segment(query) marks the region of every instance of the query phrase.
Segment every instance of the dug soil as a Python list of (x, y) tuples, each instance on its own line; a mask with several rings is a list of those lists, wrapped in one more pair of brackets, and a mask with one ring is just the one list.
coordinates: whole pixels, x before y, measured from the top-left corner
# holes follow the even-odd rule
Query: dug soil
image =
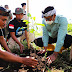
[(55, 60), (57, 61), (55, 61), (50, 65), (47, 63), (46, 56), (48, 56), (54, 52), (47, 52), (47, 55), (44, 54), (40, 55), (39, 53), (39, 55), (36, 53), (40, 51), (33, 49), (35, 48), (29, 48), (31, 49), (26, 49), (23, 51), (23, 55), (22, 53), (21, 55), (19, 50), (13, 50), (13, 53), (20, 55), (21, 57), (32, 56), (30, 57), (35, 57), (36, 60), (37, 58), (39, 65), (38, 63), (37, 67), (33, 68), (32, 67), (28, 67), (28, 66), (18, 63), (7, 62), (1, 59), (0, 60), (0, 72), (49, 72), (47, 71), (51, 72), (55, 72), (53, 71), (56, 70), (58, 72), (57, 69), (61, 72), (64, 72), (62, 71), (67, 72), (71, 72), (72, 70), (72, 61), (69, 61), (69, 58), (70, 50), (65, 51), (61, 54), (59, 54), (57, 59)]

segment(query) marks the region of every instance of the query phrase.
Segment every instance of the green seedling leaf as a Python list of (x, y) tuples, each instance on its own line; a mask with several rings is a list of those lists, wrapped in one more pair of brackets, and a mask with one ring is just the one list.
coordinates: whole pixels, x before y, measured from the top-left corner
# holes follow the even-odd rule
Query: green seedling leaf
[(28, 28), (26, 27), (21, 27), (20, 30), (23, 29)]
[(46, 26), (43, 24), (37, 23), (33, 24), (35, 25)]
[(36, 26), (37, 31), (38, 29), (38, 27)]
[(29, 13), (26, 15), (29, 17), (31, 17), (31, 14)]
[(45, 54), (45, 58), (47, 55), (47, 51)]
[(23, 22), (26, 22), (26, 25), (30, 23), (28, 20), (23, 20)]
[(51, 72), (50, 68), (49, 70), (48, 68), (48, 72)]
[(26, 25), (30, 23), (31, 22), (26, 22)]
[(28, 20), (23, 20), (23, 22), (28, 22)]
[(2, 49), (4, 50), (3, 46)]
[(32, 17), (29, 18), (32, 19)]
[(34, 22), (36, 18), (37, 17), (33, 17)]
[(31, 28), (30, 33), (32, 33), (36, 30), (32, 29)]

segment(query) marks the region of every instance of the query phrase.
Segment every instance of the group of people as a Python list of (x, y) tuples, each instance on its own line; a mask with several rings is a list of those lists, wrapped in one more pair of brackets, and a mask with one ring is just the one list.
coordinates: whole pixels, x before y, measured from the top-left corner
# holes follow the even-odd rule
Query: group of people
[[(8, 25), (8, 29), (9, 33), (7, 37), (8, 41), (8, 47), (7, 44), (4, 38), (3, 30), (6, 24), (6, 22), (9, 16), (10, 13), (11, 12), (6, 9), (2, 7), (0, 7), (0, 41), (1, 45), (8, 51), (2, 50), (2, 48), (0, 48), (0, 58), (8, 61), (17, 62), (22, 63), (28, 66), (31, 66), (32, 67), (37, 65), (38, 63), (39, 62), (35, 59), (31, 57), (20, 57), (13, 54), (12, 54), (10, 49), (12, 49), (15, 44), (16, 46), (16, 48), (20, 48), (20, 52), (23, 53), (24, 46), (22, 45), (20, 41), (23, 39), (26, 39), (28, 43), (27, 29), (27, 25), (26, 25), (24, 21), (23, 23), (23, 19), (24, 19), (28, 18), (26, 17), (26, 13), (24, 5), (26, 5), (26, 3), (22, 3), (21, 6), (22, 4), (22, 8), (17, 8), (15, 9), (15, 13), (13, 13), (16, 17), (9, 22)], [(49, 6), (45, 8), (44, 11), (42, 11), (43, 18), (42, 23), (43, 24), (46, 26), (43, 26), (43, 36), (40, 38), (35, 39), (35, 44), (40, 47), (44, 47), (44, 50), (43, 50), (37, 53), (40, 54), (38, 53), (42, 54), (46, 52), (47, 50), (48, 44), (56, 43), (56, 47), (55, 48), (53, 54), (51, 54), (51, 55), (47, 57), (48, 61), (49, 65), (50, 64), (54, 61), (55, 61), (62, 47), (65, 49), (65, 48), (69, 48), (70, 45), (71, 47), (72, 40), (72, 36), (67, 34), (67, 28), (68, 22), (65, 16), (64, 18), (62, 15), (56, 15), (56, 11), (53, 6)], [(24, 11), (23, 9), (24, 7)]]
[[(22, 63), (28, 66), (33, 67), (37, 65), (38, 63), (38, 61), (32, 57), (20, 57), (12, 53), (10, 49), (9, 47), (12, 47), (10, 45), (8, 48), (8, 46), (4, 38), (4, 32), (3, 34), (4, 31), (3, 30), (6, 25), (6, 22), (8, 19), (10, 11), (9, 11), (5, 8), (0, 6), (0, 42), (3, 47), (5, 50), (2, 50), (1, 46), (0, 49), (0, 58), (7, 61), (16, 62)], [(18, 37), (22, 36), (24, 33), (27, 38), (26, 34), (27, 36), (27, 24), (26, 26), (25, 21), (24, 23), (22, 19), (24, 15), (24, 12), (22, 8), (16, 8), (15, 11), (15, 13), (13, 13), (16, 17), (8, 23), (8, 30), (9, 32), (8, 37), (7, 37), (9, 42), (7, 42), (11, 44), (8, 45), (12, 44), (11, 45), (14, 45), (13, 41), (14, 43), (14, 40), (16, 44), (17, 43), (20, 49), (21, 54), (22, 53), (24, 48), (24, 46), (20, 43), (20, 39), (19, 41), (18, 38), (21, 39), (21, 38)], [(20, 28), (24, 27), (23, 28), (23, 29)], [(11, 43), (10, 42), (11, 40)]]

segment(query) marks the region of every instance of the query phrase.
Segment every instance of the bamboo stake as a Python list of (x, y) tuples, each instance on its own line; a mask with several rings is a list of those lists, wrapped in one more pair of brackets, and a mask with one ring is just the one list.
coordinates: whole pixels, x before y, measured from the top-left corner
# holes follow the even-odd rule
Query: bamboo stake
[[(27, 31), (28, 41), (28, 50), (30, 48), (29, 37), (29, 23), (27, 26), (28, 33)], [(29, 12), (29, 0), (27, 0), (27, 15)], [(29, 18), (28, 16), (28, 20), (29, 22)]]

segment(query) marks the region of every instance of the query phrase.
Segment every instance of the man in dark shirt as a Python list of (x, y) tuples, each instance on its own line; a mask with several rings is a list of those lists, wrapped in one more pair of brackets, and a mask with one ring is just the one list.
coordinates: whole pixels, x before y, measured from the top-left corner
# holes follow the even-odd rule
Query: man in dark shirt
[[(7, 49), (6, 49), (7, 51), (1, 49), (1, 47), (0, 47), (0, 58), (6, 60), (6, 61), (10, 61), (10, 62), (19, 62), (19, 63), (22, 63), (28, 66), (33, 67), (33, 66), (36, 66), (38, 64), (38, 61), (31, 57), (20, 57), (13, 54), (12, 53), (8, 52), (7, 51), (9, 51), (9, 50), (7, 50), (9, 48), (7, 46), (3, 36), (0, 36), (0, 42), (1, 44), (4, 45), (4, 48), (7, 47)], [(1, 31), (0, 34), (2, 34), (3, 35), (3, 33), (2, 33), (3, 31), (2, 31), (2, 28), (4, 28), (5, 25), (8, 17), (9, 15), (9, 13), (6, 11), (6, 9), (4, 9), (3, 7), (0, 7), (0, 28), (1, 30), (0, 30)]]
[[(4, 32), (3, 29), (6, 23), (6, 20), (7, 20), (7, 16), (10, 15), (8, 14), (9, 12), (7, 12), (7, 13), (5, 12), (6, 10), (3, 7), (0, 7), (0, 19), (1, 19), (1, 21), (3, 21), (3, 24), (2, 23), (0, 23), (0, 42), (2, 46), (9, 52), (11, 52), (10, 49), (8, 47), (6, 42), (4, 38)], [(5, 11), (4, 11), (5, 10)], [(4, 12), (3, 11), (4, 11)]]
[[(8, 45), (10, 49), (16, 48), (20, 48), (20, 52), (22, 53), (24, 48), (24, 46), (22, 45), (20, 41), (22, 36), (25, 36), (28, 42), (27, 33), (27, 26), (24, 21), (23, 23), (23, 20), (20, 20), (23, 18), (24, 12), (23, 14), (23, 9), (21, 8), (16, 8), (15, 11), (15, 13), (12, 13), (17, 17), (15, 18), (11, 21), (9, 23), (9, 28), (8, 26), (9, 30), (9, 32), (8, 39), (9, 37), (8, 44), (10, 45)], [(16, 47), (15, 48), (15, 46), (16, 46)]]

